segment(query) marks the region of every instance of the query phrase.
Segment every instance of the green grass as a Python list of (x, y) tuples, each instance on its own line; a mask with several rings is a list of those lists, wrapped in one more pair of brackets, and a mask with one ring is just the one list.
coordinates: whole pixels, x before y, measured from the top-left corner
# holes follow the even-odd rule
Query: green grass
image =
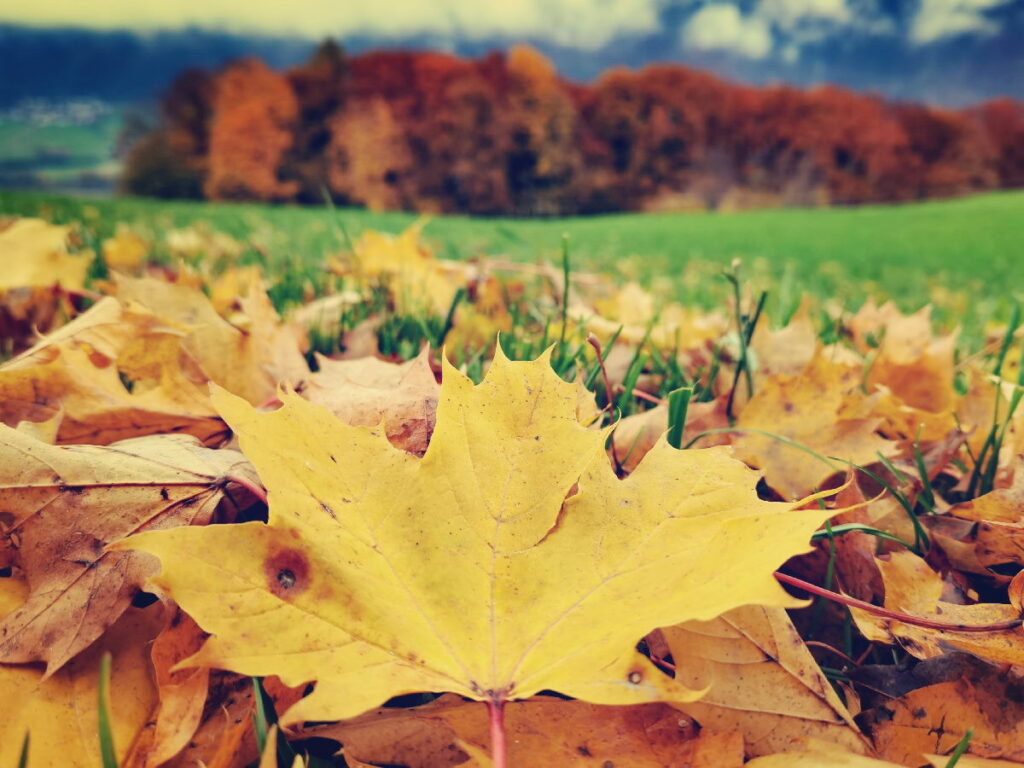
[[(502, 255), (515, 260), (559, 263), (562, 233), (570, 234), (573, 270), (610, 270), (622, 277), (656, 285), (675, 298), (704, 305), (720, 304), (729, 288), (715, 275), (734, 258), (741, 258), (750, 286), (769, 290), (768, 316), (786, 316), (803, 291), (854, 308), (868, 295), (893, 300), (908, 311), (933, 301), (943, 325), (964, 324), (973, 333), (986, 321), (1005, 318), (1024, 283), (1024, 192), (1001, 192), (967, 198), (905, 205), (851, 208), (770, 210), (731, 214), (631, 214), (561, 219), (474, 219), (463, 217), (435, 217), (425, 232), (440, 257), (464, 259), (481, 254)], [(257, 244), (264, 261), (291, 269), (317, 269), (326, 255), (344, 249), (339, 223), (353, 236), (367, 228), (398, 231), (418, 218), (411, 214), (247, 204), (212, 204), (131, 199), (79, 199), (51, 195), (0, 191), (0, 214), (40, 215), (57, 222), (80, 221), (97, 238), (109, 235), (120, 221), (152, 233), (201, 221), (216, 229)]]

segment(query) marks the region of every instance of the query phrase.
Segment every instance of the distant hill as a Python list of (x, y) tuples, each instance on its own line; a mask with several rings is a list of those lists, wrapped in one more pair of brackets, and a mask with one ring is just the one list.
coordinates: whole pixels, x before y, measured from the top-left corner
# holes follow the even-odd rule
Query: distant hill
[[(693, 51), (683, 46), (668, 8), (663, 28), (650, 34), (616, 37), (598, 49), (577, 48), (537, 39), (524, 40), (496, 37), (458, 37), (441, 39), (425, 35), (386, 39), (363, 36), (345, 36), (339, 40), (350, 54), (358, 54), (374, 48), (437, 49), (472, 58), (525, 41), (549, 58), (563, 77), (578, 81), (589, 81), (611, 66), (638, 68), (654, 62), (675, 62), (710, 70), (722, 76), (755, 84), (782, 82), (803, 86), (829, 82), (894, 98), (960, 107), (1000, 96), (1024, 99), (1024, 15), (994, 36), (950, 38), (921, 48), (852, 35), (803, 48), (799, 61), (751, 60), (722, 53)], [(190, 67), (215, 68), (242, 56), (255, 56), (277, 69), (305, 61), (319, 39), (243, 35), (198, 28), (142, 34), (130, 31), (98, 31), (70, 28), (36, 28), (0, 23), (0, 108), (30, 97), (57, 100), (95, 98), (121, 103), (157, 98), (179, 72)]]

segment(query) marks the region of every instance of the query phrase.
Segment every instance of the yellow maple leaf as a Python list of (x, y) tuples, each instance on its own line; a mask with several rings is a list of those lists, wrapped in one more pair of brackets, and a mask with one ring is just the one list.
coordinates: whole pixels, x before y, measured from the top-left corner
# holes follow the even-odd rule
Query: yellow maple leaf
[(119, 226), (115, 236), (104, 240), (102, 246), (103, 259), (108, 268), (116, 270), (133, 271), (141, 267), (145, 260), (149, 251), (149, 243), (137, 233), (123, 226)]
[(67, 253), (67, 240), (71, 227), (52, 225), (40, 219), (22, 218), (5, 227), (0, 227), (0, 259), (4, 265), (0, 277), (0, 290), (38, 286), (51, 286), (59, 283), (66, 289), (79, 290), (83, 288), (89, 265), (94, 257), (92, 253), (71, 254)]
[(27, 768), (49, 768), (54, 765), (69, 768), (96, 768), (101, 765), (98, 722), (97, 687), (101, 655), (106, 651), (112, 654), (110, 723), (119, 764), (153, 711), (157, 693), (151, 677), (147, 648), (163, 622), (161, 605), (154, 605), (144, 609), (131, 609), (104, 635), (53, 676), (45, 677), (40, 669), (29, 666), (0, 666), (0, 695), (6, 703), (0, 723), (0, 765), (17, 766), (25, 733), (30, 735)]
[(786, 498), (799, 498), (817, 489), (823, 481), (838, 471), (842, 464), (825, 462), (824, 457), (834, 457), (862, 465), (876, 461), (879, 452), (891, 454), (892, 443), (875, 434), (881, 420), (873, 414), (874, 400), (859, 392), (860, 371), (853, 367), (832, 362), (819, 352), (804, 371), (796, 375), (779, 374), (766, 378), (754, 396), (744, 407), (736, 426), (746, 431), (734, 441), (736, 455), (763, 471), (768, 484)]
[(364, 231), (353, 247), (353, 267), (336, 263), (332, 267), (336, 272), (347, 273), (353, 270), (362, 281), (383, 283), (389, 288), (397, 313), (410, 314), (425, 311), (443, 315), (449, 310), (458, 286), (465, 278), (465, 264), (436, 260), (428, 248), (420, 242), (420, 234), (427, 221), (421, 220), (396, 236), (371, 230)]
[(500, 353), (478, 387), (446, 362), (434, 435), (422, 460), (392, 447), (381, 428), (345, 426), (324, 410), (291, 394), (276, 413), (260, 413), (238, 398), (219, 391), (214, 398), (270, 492), (270, 522), (139, 534), (116, 546), (144, 550), (161, 558), (163, 570), (153, 585), (172, 596), (212, 637), (191, 661), (253, 675), (278, 674), (288, 686), (318, 680), (315, 691), (287, 712), (284, 722), (354, 717), (399, 693), (440, 690), (497, 703), (550, 689), (594, 703), (619, 704), (692, 699), (695, 693), (672, 681), (634, 647), (652, 629), (690, 619), (708, 619), (743, 604), (796, 605), (770, 575), (785, 559), (806, 549), (809, 535), (828, 513), (757, 499), (757, 475), (720, 448), (678, 452), (662, 440), (626, 480), (616, 478), (603, 451), (608, 431), (585, 428), (577, 419), (578, 386), (562, 381), (550, 368), (550, 351), (533, 362), (510, 362)]

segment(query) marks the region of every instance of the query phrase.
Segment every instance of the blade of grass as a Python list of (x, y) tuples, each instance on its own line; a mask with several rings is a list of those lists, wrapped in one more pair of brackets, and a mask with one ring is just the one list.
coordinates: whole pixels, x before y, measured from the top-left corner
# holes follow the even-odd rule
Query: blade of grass
[(564, 359), (565, 350), (564, 350), (567, 331), (567, 325), (570, 290), (570, 267), (569, 234), (562, 234), (562, 260), (563, 282), (561, 317), (561, 328), (558, 346), (558, 364), (554, 367), (559, 370)]
[(267, 742), (269, 728), (263, 696), (262, 686), (259, 678), (253, 676), (251, 679), (254, 694), (255, 708), (253, 715), (254, 730), (258, 750), (261, 755), (264, 753)]
[(946, 764), (945, 768), (955, 768), (960, 759), (967, 750), (973, 737), (973, 729), (969, 728), (955, 748)]
[(101, 761), (103, 768), (118, 768), (116, 753), (112, 731), (112, 724), (110, 712), (110, 700), (109, 693), (111, 666), (111, 655), (109, 651), (103, 654), (100, 663), (100, 672), (98, 684), (98, 732)]
[(17, 764), (17, 768), (27, 768), (30, 745), (30, 734), (27, 730), (23, 739), (18, 761)]
[(685, 426), (689, 402), (693, 394), (693, 386), (676, 389), (668, 394), (668, 431), (667, 438), (668, 442), (673, 448), (680, 449)]

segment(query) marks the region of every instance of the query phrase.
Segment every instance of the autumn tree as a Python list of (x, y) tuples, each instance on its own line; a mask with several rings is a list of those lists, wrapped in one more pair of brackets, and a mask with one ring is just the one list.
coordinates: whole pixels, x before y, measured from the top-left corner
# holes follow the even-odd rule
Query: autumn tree
[(283, 162), (282, 176), (299, 182), (298, 200), (302, 202), (323, 202), (323, 189), (328, 185), (328, 166), (326, 152), (331, 140), (330, 120), (342, 107), (346, 97), (348, 74), (348, 58), (341, 46), (332, 40), (327, 40), (319, 46), (306, 63), (289, 71), (287, 75), (298, 105), (298, 115), (295, 126), (294, 141)]
[(331, 124), (331, 142), (327, 151), (328, 167), (328, 181), (331, 191), (345, 201), (364, 205), (372, 210), (399, 209), (410, 207), (414, 198), (414, 164), (403, 126), (395, 117), (386, 99), (378, 98), (353, 100), (350, 107), (337, 115)]
[(911, 151), (920, 163), (916, 179), (917, 197), (947, 196), (995, 188), (999, 179), (996, 154), (990, 139), (980, 123), (966, 114), (914, 104), (900, 104), (893, 109), (908, 137)]
[(980, 121), (986, 132), (996, 154), (996, 160), (999, 176), (999, 187), (1024, 187), (1024, 104), (1005, 98), (988, 102), (975, 110), (974, 115)]
[(165, 96), (160, 130), (142, 140), (127, 161), (123, 187), (135, 193), (205, 197), (320, 202), (325, 188), (339, 201), (376, 207), (479, 214), (545, 215), (630, 210), (665, 210), (894, 201), (955, 194), (1024, 184), (1022, 105), (1006, 99), (963, 112), (889, 101), (839, 88), (748, 87), (676, 65), (609, 70), (591, 85), (561, 80), (550, 61), (527, 45), (473, 59), (438, 52), (376, 51), (348, 58), (340, 46), (328, 40), (305, 63), (282, 76), (254, 60), (239, 61), (217, 75), (195, 70), (181, 75)]
[(577, 140), (577, 112), (552, 63), (530, 46), (520, 45), (510, 49), (507, 58), (508, 79), (507, 114), (505, 132), (505, 169), (513, 214), (562, 214), (574, 206), (574, 184), (582, 166)]
[(225, 70), (216, 80), (213, 116), (210, 132), (209, 169), (204, 186), (205, 195), (211, 199), (240, 199), (279, 200), (292, 198), (299, 189), (295, 181), (281, 181), (280, 171), (283, 158), (292, 145), (294, 124), (298, 116), (298, 106), (294, 91), (286, 78), (270, 69), (259, 60), (250, 58), (238, 61)]
[(120, 184), (122, 190), (131, 194), (171, 198), (200, 198), (203, 194), (203, 181), (206, 173), (209, 148), (209, 129), (213, 109), (214, 77), (210, 72), (200, 69), (189, 69), (180, 74), (163, 95), (160, 105), (160, 127), (133, 141), (125, 156), (125, 165)]

